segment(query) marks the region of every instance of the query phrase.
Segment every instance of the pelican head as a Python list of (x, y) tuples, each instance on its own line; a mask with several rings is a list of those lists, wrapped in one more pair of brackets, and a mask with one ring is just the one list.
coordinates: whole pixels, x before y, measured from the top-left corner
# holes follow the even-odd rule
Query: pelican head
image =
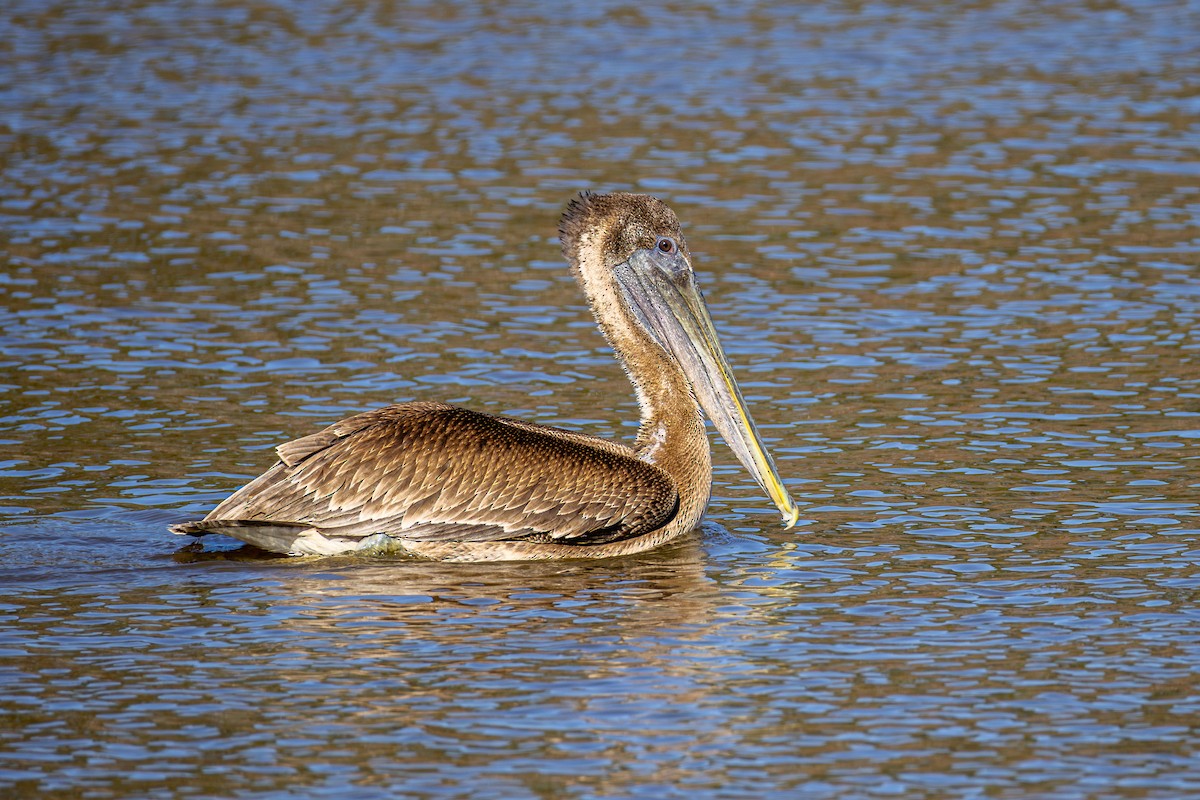
[(680, 400), (654, 396), (662, 373), (677, 372), (686, 377), (687, 389), (737, 457), (778, 508), (787, 528), (795, 525), (800, 513), (784, 486), (772, 458), (763, 445), (722, 348), (694, 274), (692, 259), (675, 213), (658, 199), (648, 195), (585, 193), (570, 203), (559, 225), (563, 251), (590, 302), (598, 324), (616, 352), (638, 393), (644, 433), (667, 403)]

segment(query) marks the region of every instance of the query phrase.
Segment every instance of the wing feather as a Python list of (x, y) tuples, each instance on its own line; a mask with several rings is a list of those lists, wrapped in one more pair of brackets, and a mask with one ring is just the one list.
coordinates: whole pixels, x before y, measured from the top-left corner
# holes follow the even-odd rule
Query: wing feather
[(592, 545), (637, 536), (662, 526), (677, 513), (678, 494), (673, 482), (662, 469), (638, 459), (630, 449), (603, 439), (436, 403), (408, 403), (360, 414), (278, 447), (279, 463), (217, 506), (204, 521), (267, 521), (308, 526), (333, 537), (358, 538), (380, 533), (422, 541), (488, 541), (520, 539)]

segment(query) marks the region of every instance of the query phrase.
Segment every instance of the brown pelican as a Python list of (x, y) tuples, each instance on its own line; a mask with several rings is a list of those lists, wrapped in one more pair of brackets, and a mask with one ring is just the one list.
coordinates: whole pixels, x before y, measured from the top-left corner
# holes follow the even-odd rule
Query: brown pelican
[(609, 557), (652, 549), (696, 527), (711, 493), (711, 459), (702, 410), (781, 512), (788, 528), (800, 516), (751, 420), (695, 280), (690, 256), (674, 212), (656, 198), (644, 195), (584, 193), (570, 202), (560, 221), (561, 246), (603, 332), (633, 384), (641, 410), (640, 428), (632, 447), (587, 435), (432, 402), (400, 403), (360, 414), (277, 448), (278, 462), (199, 521), (172, 526), (175, 533), (197, 536), (220, 532), (267, 550), (295, 555), (393, 551), (434, 559), (467, 561)]

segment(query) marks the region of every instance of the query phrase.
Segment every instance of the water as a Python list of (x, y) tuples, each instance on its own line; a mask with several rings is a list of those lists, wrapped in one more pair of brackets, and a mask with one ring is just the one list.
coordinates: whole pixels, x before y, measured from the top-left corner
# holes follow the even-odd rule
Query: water
[[(690, 4), (259, 3), (16, 3), (5, 5), (0, 98), (0, 365), (0, 793), (7, 797), (285, 798), (1180, 797), (1200, 795), (1200, 534), (1198, 497), (1200, 252), (1200, 8), (1193, 2)], [(606, 562), (482, 566), (258, 557), (225, 540), (190, 548), (164, 526), (199, 515), (270, 463), (274, 445), (383, 402), (433, 398), (619, 438), (631, 436), (637, 408), (558, 254), (554, 226), (564, 202), (581, 188), (650, 190), (679, 211), (726, 349), (803, 516), (792, 532), (719, 442), (713, 504), (701, 531), (659, 552)]]

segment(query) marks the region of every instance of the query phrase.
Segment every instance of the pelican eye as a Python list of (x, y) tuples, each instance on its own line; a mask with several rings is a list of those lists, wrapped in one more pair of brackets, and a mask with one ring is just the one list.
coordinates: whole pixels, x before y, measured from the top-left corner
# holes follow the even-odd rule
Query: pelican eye
[(669, 237), (659, 237), (656, 243), (657, 249), (661, 252), (668, 255), (673, 255), (678, 252), (678, 247), (675, 241)]

